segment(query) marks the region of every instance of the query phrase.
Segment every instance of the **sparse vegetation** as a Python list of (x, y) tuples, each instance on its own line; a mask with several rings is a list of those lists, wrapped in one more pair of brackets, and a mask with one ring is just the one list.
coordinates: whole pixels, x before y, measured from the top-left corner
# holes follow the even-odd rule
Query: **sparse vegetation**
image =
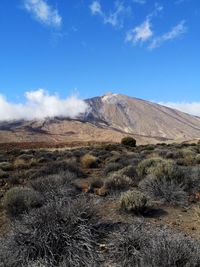
[[(199, 145), (191, 144), (163, 144), (132, 147), (127, 145), (117, 144), (110, 144), (70, 149), (50, 149), (12, 150), (0, 152), (0, 262), (0, 266), (5, 267), (54, 267), (77, 266), (81, 267), (98, 266), (122, 266), (153, 267), (168, 266), (181, 267), (199, 267), (200, 245), (198, 239), (200, 235), (199, 226), (200, 174)], [(197, 237), (196, 240), (186, 236), (186, 233)]]

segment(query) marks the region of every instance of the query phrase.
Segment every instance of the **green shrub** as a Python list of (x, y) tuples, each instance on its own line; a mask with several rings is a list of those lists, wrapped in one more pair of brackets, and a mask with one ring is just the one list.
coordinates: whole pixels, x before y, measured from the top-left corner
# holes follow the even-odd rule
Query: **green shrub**
[(140, 179), (139, 178), (136, 171), (136, 168), (131, 165), (129, 165), (127, 166), (122, 169), (117, 171), (118, 174), (124, 176), (124, 175), (130, 177), (132, 181), (132, 185), (137, 186)]
[(136, 147), (136, 140), (134, 138), (130, 137), (124, 137), (123, 139), (122, 137), (121, 144), (123, 145), (132, 147)]
[(7, 213), (11, 218), (15, 218), (20, 216), (21, 215), (26, 212), (29, 212), (32, 208), (36, 208), (41, 206), (43, 204), (43, 200), (40, 194), (32, 189), (30, 188), (24, 187), (14, 187), (7, 191), (3, 199), (3, 205)]
[(146, 210), (148, 201), (147, 200), (147, 199), (143, 193), (137, 190), (129, 190), (129, 191), (122, 193), (121, 197), (120, 198), (120, 204), (121, 208), (127, 211), (132, 211), (136, 213), (137, 215), (138, 213), (140, 214), (144, 212)]
[(125, 175), (122, 175), (116, 172), (117, 173), (112, 173), (106, 178), (104, 183), (106, 188), (110, 190), (110, 191), (115, 190), (123, 190), (128, 188), (132, 185), (132, 181), (131, 178)]
[(168, 161), (161, 158), (148, 158), (150, 159), (145, 159), (140, 162), (137, 167), (137, 173), (140, 177), (144, 177), (149, 174), (156, 171), (161, 171), (159, 170), (163, 168), (163, 166), (168, 165), (169, 162)]
[(9, 171), (13, 169), (12, 164), (8, 162), (1, 162), (0, 165), (0, 169), (4, 171)]

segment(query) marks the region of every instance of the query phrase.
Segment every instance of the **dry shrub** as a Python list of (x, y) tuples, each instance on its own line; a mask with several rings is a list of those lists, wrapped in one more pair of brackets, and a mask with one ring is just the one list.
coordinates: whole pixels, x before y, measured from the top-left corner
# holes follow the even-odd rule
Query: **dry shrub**
[(34, 159), (30, 160), (27, 161), (27, 160), (19, 158), (18, 158), (14, 161), (13, 165), (15, 169), (27, 169), (34, 165)]
[(112, 172), (118, 171), (119, 169), (123, 168), (123, 165), (119, 163), (115, 162), (111, 162), (109, 163), (105, 166), (104, 173), (106, 175), (107, 175)]
[(8, 162), (0, 162), (0, 169), (4, 171), (11, 171), (13, 168), (12, 164)]
[(80, 161), (82, 165), (83, 168), (93, 168), (97, 167), (98, 164), (97, 163), (98, 159), (94, 156), (89, 154), (85, 154), (85, 155), (81, 157)]
[(147, 199), (143, 193), (137, 190), (129, 190), (129, 191), (122, 193), (121, 197), (120, 198), (120, 205), (123, 210), (128, 211), (132, 211), (137, 214), (142, 214), (146, 210), (148, 202)]
[(3, 205), (8, 215), (12, 218), (16, 218), (22, 215), (23, 213), (28, 212), (33, 208), (35, 208), (40, 207), (43, 203), (43, 199), (41, 195), (37, 192), (30, 188), (24, 187), (14, 187), (7, 191), (3, 199)]
[(68, 171), (64, 171), (66, 172), (59, 172), (61, 173), (46, 176), (40, 177), (30, 182), (30, 185), (33, 189), (41, 194), (47, 202), (51, 200), (57, 201), (59, 197), (60, 198), (70, 195), (76, 195), (72, 187), (72, 182), (78, 178), (75, 174)]
[(198, 154), (197, 156), (196, 154), (195, 162), (198, 164), (200, 164), (200, 154)]
[(150, 176), (148, 176), (148, 177), (142, 180), (139, 184), (139, 186), (143, 192), (153, 199), (158, 200), (164, 203), (168, 203), (174, 205), (179, 205), (183, 206), (187, 204), (188, 196), (187, 192), (185, 192), (185, 190), (184, 185), (179, 184), (174, 180), (168, 180), (165, 176), (161, 179)]
[(0, 169), (0, 179), (7, 178), (9, 177), (8, 173)]
[(132, 184), (132, 182), (131, 178), (125, 175), (122, 175), (116, 172), (111, 174), (106, 178), (105, 179), (105, 183), (104, 181), (105, 186), (109, 191), (122, 190), (128, 189)]
[(97, 261), (98, 257), (96, 251), (95, 240), (96, 236), (94, 227), (96, 212), (94, 207), (94, 203), (82, 198), (80, 200), (51, 202), (51, 203), (24, 216), (21, 221), (16, 221), (13, 227), (13, 233), (5, 239), (0, 241), (0, 259), (4, 267), (25, 266), (30, 266), (29, 263), (37, 263), (38, 261), (47, 267), (62, 266), (68, 266), (72, 267), (83, 266), (98, 266)]
[(129, 225), (122, 225), (112, 233), (110, 244), (110, 255), (113, 266), (128, 267), (136, 266), (137, 267), (199, 267), (200, 265), (200, 244), (198, 241), (186, 236), (185, 234), (170, 230), (165, 227), (159, 227), (152, 224), (148, 224), (143, 221)]

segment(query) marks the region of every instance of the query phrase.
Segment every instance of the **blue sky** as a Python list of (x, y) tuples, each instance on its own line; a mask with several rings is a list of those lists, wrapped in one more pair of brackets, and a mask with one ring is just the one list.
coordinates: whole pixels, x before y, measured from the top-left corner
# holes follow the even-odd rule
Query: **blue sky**
[(64, 98), (74, 92), (79, 92), (81, 98), (87, 98), (103, 94), (107, 92), (121, 93), (158, 102), (189, 103), (200, 102), (200, 0), (119, 0), (115, 1), (105, 0), (94, 1), (90, 0), (1, 0), (0, 13), (0, 95), (6, 97), (7, 101), (20, 102), (24, 100), (23, 95), (28, 92), (43, 88), (50, 94), (59, 94), (60, 98)]

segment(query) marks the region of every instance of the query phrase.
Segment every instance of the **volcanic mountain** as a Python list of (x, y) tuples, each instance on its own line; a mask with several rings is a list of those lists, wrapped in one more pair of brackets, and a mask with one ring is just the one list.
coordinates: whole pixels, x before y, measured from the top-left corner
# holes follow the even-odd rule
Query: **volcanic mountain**
[(80, 114), (76, 119), (60, 118), (48, 119), (37, 121), (24, 121), (4, 122), (0, 123), (0, 142), (61, 142), (84, 141), (118, 141), (124, 136), (130, 135), (136, 138), (139, 143), (148, 143), (182, 141), (190, 140), (200, 138), (200, 118), (154, 103), (144, 100), (126, 96), (125, 95), (108, 93), (110, 94), (85, 100), (88, 105), (88, 109), (84, 114)]

